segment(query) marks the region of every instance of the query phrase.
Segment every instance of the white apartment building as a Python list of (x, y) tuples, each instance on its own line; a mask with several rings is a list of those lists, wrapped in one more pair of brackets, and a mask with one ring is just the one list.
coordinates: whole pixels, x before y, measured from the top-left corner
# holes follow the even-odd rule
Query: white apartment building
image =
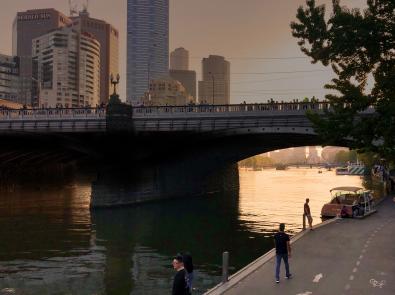
[(150, 80), (150, 87), (149, 91), (145, 93), (144, 97), (142, 99), (143, 104), (147, 106), (166, 106), (164, 105), (173, 106), (182, 106), (186, 105), (197, 102), (188, 92), (185, 88), (179, 81), (169, 78)]
[(49, 107), (74, 107), (95, 106), (100, 104), (100, 44), (93, 35), (85, 32), (80, 32), (70, 27), (54, 30), (32, 41), (33, 67), (33, 75), (37, 82), (37, 88), (40, 106)]

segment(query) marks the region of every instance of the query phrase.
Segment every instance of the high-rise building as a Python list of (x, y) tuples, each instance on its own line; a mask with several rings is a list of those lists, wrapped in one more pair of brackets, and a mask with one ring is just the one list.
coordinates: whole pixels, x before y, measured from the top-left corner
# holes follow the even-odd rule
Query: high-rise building
[[(23, 89), (21, 97), (25, 94), (27, 101), (35, 96), (34, 88), (36, 88), (34, 81), (32, 83), (32, 40), (56, 29), (67, 26), (71, 26), (81, 32), (86, 32), (94, 35), (99, 42), (101, 47), (101, 53), (100, 60), (101, 68), (100, 81), (101, 85), (100, 102), (107, 103), (110, 93), (110, 73), (115, 75), (119, 73), (119, 52), (119, 32), (111, 25), (102, 20), (91, 18), (85, 7), (77, 16), (68, 17), (55, 9), (41, 9), (29, 10), (25, 12), (18, 12), (13, 25), (13, 53), (20, 57), (21, 86)], [(30, 90), (33, 89), (33, 94)]]
[(182, 47), (180, 47), (171, 52), (170, 57), (170, 69), (173, 70), (189, 70), (189, 51), (185, 49)]
[(24, 12), (18, 12), (13, 24), (13, 39), (12, 41), (13, 55), (20, 57), (20, 64), (21, 94), (19, 99), (26, 104), (31, 104), (35, 102), (31, 101), (33, 97), (32, 92), (32, 59), (31, 61), (32, 53), (32, 40), (52, 30), (69, 25), (72, 23), (70, 19), (60, 12), (54, 9), (36, 9), (32, 10), (28, 10)]
[(226, 61), (224, 57), (215, 55), (211, 55), (207, 58), (203, 58), (202, 63), (202, 81), (199, 81), (199, 102), (203, 103), (221, 105), (225, 105), (230, 104), (230, 63)]
[(149, 88), (150, 80), (157, 79), (168, 76), (169, 62), (169, 0), (128, 0), (127, 13), (127, 101), (134, 104), (138, 102)]
[(19, 102), (19, 88), (20, 84), (19, 73), (19, 58), (17, 57), (0, 54), (0, 99), (8, 100), (15, 102)]
[(192, 95), (195, 100), (196, 98), (196, 71), (189, 71), (189, 53), (185, 48), (180, 47), (171, 52), (170, 59), (170, 69), (169, 73), (170, 77), (181, 82), (186, 89), (190, 95)]
[(40, 9), (28, 10), (24, 12), (18, 12), (13, 24), (13, 55), (20, 56), (32, 56), (32, 40), (52, 30), (72, 24), (71, 21), (67, 16), (56, 10), (51, 8), (52, 9)]
[(64, 107), (74, 107), (95, 106), (100, 103), (100, 44), (93, 35), (86, 32), (80, 32), (70, 27), (55, 30), (33, 40), (33, 76), (38, 82), (38, 94), (40, 106), (51, 107), (61, 106)]
[(82, 32), (87, 32), (94, 35), (100, 44), (100, 63), (101, 67), (100, 82), (101, 85), (100, 98), (101, 103), (107, 103), (109, 99), (111, 86), (110, 79), (110, 74), (117, 75), (119, 72), (119, 35), (118, 30), (111, 25), (102, 20), (91, 18), (86, 8), (75, 17), (70, 17), (73, 21), (73, 28), (74, 28)]

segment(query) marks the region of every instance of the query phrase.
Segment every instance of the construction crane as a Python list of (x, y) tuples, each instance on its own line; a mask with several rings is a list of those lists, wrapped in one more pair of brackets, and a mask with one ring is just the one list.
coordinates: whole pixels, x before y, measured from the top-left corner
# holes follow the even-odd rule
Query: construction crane
[(69, 6), (70, 12), (70, 16), (74, 16), (78, 14), (77, 8), (77, 4), (75, 3), (71, 0), (69, 0)]
[[(76, 0), (69, 0), (69, 2), (70, 16), (74, 16), (78, 15), (80, 6), (79, 8), (78, 2), (77, 4), (75, 1)], [(82, 4), (82, 11), (87, 13), (89, 5), (89, 0), (85, 0), (85, 2), (86, 3)]]
[(85, 4), (83, 6), (83, 10), (84, 12), (88, 12), (89, 4), (89, 0), (86, 0)]

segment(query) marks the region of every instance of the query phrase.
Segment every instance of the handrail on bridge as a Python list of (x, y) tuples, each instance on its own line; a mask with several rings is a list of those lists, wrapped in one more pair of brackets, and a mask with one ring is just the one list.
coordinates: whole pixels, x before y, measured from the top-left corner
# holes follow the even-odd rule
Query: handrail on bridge
[(275, 111), (296, 111), (319, 110), (329, 109), (331, 105), (327, 102), (319, 102), (313, 103), (307, 102), (305, 103), (273, 103), (251, 104), (241, 104), (219, 105), (196, 105), (174, 106), (141, 106), (133, 107), (133, 113), (139, 115), (161, 114), (184, 113), (229, 113), (252, 112)]
[(101, 107), (96, 108), (60, 108), (26, 109), (0, 109), (0, 120), (38, 120), (43, 119), (47, 120), (56, 119), (62, 119), (85, 118), (105, 118), (106, 114), (106, 109)]
[[(141, 116), (148, 117), (151, 115), (166, 114), (180, 114), (203, 113), (207, 114), (212, 113), (237, 113), (260, 112), (304, 112), (308, 110), (320, 111), (332, 109), (329, 102), (308, 102), (286, 103), (275, 103), (247, 104), (213, 105), (196, 105), (174, 106), (133, 106), (133, 114), (137, 117)], [(0, 109), (0, 120), (38, 120), (42, 119), (49, 120), (53, 119), (92, 118), (105, 118), (106, 114), (106, 107), (97, 107), (93, 108), (89, 107), (81, 108), (55, 108), (33, 109)], [(374, 111), (373, 107), (366, 110), (369, 112)]]

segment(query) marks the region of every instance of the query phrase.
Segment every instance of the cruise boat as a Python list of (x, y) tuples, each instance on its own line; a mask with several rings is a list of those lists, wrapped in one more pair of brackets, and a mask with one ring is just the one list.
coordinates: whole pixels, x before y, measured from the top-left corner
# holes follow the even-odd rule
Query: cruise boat
[(350, 164), (346, 167), (342, 167), (336, 168), (336, 175), (365, 175), (365, 171), (366, 167), (364, 165), (360, 164)]

